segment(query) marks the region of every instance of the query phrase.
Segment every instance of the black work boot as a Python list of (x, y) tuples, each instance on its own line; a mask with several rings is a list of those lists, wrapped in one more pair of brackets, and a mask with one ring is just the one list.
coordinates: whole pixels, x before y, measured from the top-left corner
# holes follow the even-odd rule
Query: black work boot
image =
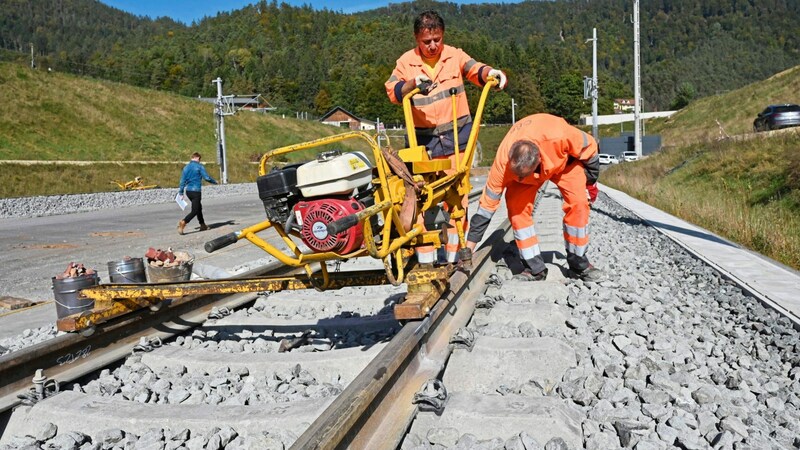
[(531, 269), (525, 268), (522, 272), (518, 274), (513, 276), (513, 279), (517, 280), (526, 281), (541, 281), (545, 280), (547, 276), (548, 270), (546, 269), (538, 273), (534, 274)]
[(589, 267), (581, 272), (577, 272), (576, 274), (578, 278), (585, 282), (595, 282), (595, 283), (603, 281), (607, 278), (604, 272), (597, 268), (589, 264)]

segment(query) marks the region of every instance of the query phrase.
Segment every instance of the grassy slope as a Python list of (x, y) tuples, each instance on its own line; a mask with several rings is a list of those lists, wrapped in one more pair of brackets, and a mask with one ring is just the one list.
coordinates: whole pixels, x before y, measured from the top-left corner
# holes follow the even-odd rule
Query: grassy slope
[(697, 101), (669, 120), (649, 125), (649, 133), (661, 133), (666, 149), (639, 162), (615, 166), (604, 172), (601, 181), (666, 211), (711, 230), (763, 254), (796, 268), (800, 267), (800, 129), (756, 135), (747, 140), (721, 139), (717, 118), (730, 136), (750, 132), (754, 116), (769, 103), (800, 103), (800, 66), (768, 79), (725, 94)]
[[(110, 179), (129, 180), (138, 175), (161, 186), (177, 186), (182, 165), (195, 150), (202, 153), (212, 175), (217, 177), (219, 170), (214, 163), (216, 142), (212, 105), (174, 94), (147, 90), (122, 84), (57, 73), (30, 70), (20, 65), (0, 63), (0, 102), (7, 107), (0, 109), (0, 159), (151, 161), (174, 161), (174, 166), (131, 166), (72, 167), (0, 165), (0, 197), (45, 194), (89, 192), (112, 189)], [(231, 182), (253, 181), (258, 169), (249, 162), (267, 150), (339, 133), (342, 129), (311, 122), (247, 112), (241, 112), (225, 120), (229, 178)], [(356, 148), (367, 150), (366, 145), (352, 144)]]
[(661, 134), (665, 145), (673, 147), (691, 144), (698, 142), (718, 139), (721, 135), (717, 120), (728, 135), (736, 135), (752, 132), (754, 118), (769, 104), (800, 103), (800, 65), (772, 76), (764, 81), (751, 84), (730, 92), (697, 100), (667, 120), (648, 122), (648, 134)]

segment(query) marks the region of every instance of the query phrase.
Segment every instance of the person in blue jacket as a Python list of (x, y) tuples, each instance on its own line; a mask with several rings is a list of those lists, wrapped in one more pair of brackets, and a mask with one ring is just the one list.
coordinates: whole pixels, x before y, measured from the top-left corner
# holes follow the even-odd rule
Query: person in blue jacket
[(206, 224), (202, 213), (201, 196), (202, 179), (213, 184), (218, 184), (216, 180), (209, 176), (204, 166), (200, 163), (201, 155), (196, 152), (191, 155), (191, 160), (183, 169), (179, 187), (179, 195), (183, 195), (185, 188), (185, 194), (191, 202), (191, 210), (178, 225), (178, 233), (183, 236), (185, 226), (196, 216), (200, 225), (200, 231), (205, 231), (209, 228)]

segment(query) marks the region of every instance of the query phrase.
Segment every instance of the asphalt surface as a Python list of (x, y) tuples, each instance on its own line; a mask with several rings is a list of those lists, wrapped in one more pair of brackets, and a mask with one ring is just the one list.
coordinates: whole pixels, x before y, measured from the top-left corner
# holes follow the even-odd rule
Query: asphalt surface
[[(3, 269), (0, 273), (0, 296), (9, 296), (40, 302), (51, 302), (53, 298), (51, 278), (64, 271), (69, 262), (78, 262), (99, 272), (102, 282), (108, 282), (108, 262), (121, 260), (125, 256), (142, 257), (149, 247), (187, 251), (195, 255), (195, 265), (211, 269), (219, 268), (232, 272), (243, 272), (253, 265), (266, 263), (268, 255), (248, 242), (240, 242), (212, 254), (205, 253), (203, 246), (206, 241), (257, 223), (265, 219), (263, 206), (257, 194), (203, 199), (204, 215), (210, 230), (199, 233), (196, 218), (188, 225), (184, 236), (178, 235), (176, 225), (185, 213), (173, 203), (157, 204), (46, 217), (19, 219), (0, 219), (0, 251), (3, 255)], [(55, 307), (36, 307), (37, 313), (55, 321)], [(13, 314), (20, 320), (23, 315)]]

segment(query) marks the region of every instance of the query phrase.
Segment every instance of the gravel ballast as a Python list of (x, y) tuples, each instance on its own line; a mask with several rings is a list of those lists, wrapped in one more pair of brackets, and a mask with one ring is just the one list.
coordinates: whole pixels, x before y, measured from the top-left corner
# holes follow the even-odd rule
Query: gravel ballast
[[(611, 201), (601, 200), (592, 208), (590, 261), (609, 275), (609, 280), (597, 284), (568, 279), (569, 295), (555, 302), (568, 311), (567, 330), (551, 335), (573, 346), (578, 362), (549, 393), (523, 385), (498, 390), (496, 394), (557, 395), (584, 412), (582, 427), (584, 448), (602, 450), (625, 448), (641, 449), (777, 449), (800, 448), (800, 339), (790, 320), (763, 305), (726, 278), (626, 210)], [(461, 434), (455, 429), (432, 429), (426, 436), (408, 436), (403, 449), (455, 449), (478, 448), (515, 449), (567, 448), (555, 442), (536, 442), (523, 434), (478, 441), (470, 434)], [(513, 337), (535, 337), (544, 334), (527, 326), (489, 323), (473, 330), (480, 336)], [(511, 278), (506, 268), (497, 268), (500, 278)], [(510, 290), (505, 300), (501, 295), (496, 301), (514, 301)]]
[[(568, 312), (567, 331), (547, 334), (564, 340), (575, 350), (578, 362), (546, 395), (558, 396), (583, 411), (582, 432), (586, 449), (763, 449), (800, 447), (800, 339), (790, 320), (763, 306), (732, 282), (626, 210), (602, 197), (592, 209), (591, 262), (608, 274), (609, 280), (598, 284), (567, 280), (568, 296), (556, 302)], [(525, 434), (478, 442), (472, 436), (441, 429), (427, 435), (411, 437), (404, 448), (437, 449), (452, 448), (563, 449), (562, 441), (537, 442)], [(199, 380), (182, 373), (163, 374), (170, 384), (164, 399), (180, 399), (173, 385), (207, 387), (206, 391), (217, 390), (212, 384), (243, 386), (247, 375), (226, 373), (201, 375)], [(122, 378), (143, 376), (153, 389), (162, 378), (145, 368), (128, 366), (124, 373), (106, 373), (90, 388), (121, 395), (122, 385), (117, 384)], [(509, 327), (502, 325), (488, 325), (477, 334), (488, 336), (533, 337), (545, 334), (528, 326)], [(62, 436), (48, 429), (35, 439)], [(272, 398), (268, 380), (256, 380)], [(525, 393), (523, 386), (513, 386), (513, 393)], [(242, 390), (232, 389), (230, 398), (237, 398)], [(132, 388), (139, 380), (125, 383)], [(304, 316), (299, 310), (290, 316)]]

